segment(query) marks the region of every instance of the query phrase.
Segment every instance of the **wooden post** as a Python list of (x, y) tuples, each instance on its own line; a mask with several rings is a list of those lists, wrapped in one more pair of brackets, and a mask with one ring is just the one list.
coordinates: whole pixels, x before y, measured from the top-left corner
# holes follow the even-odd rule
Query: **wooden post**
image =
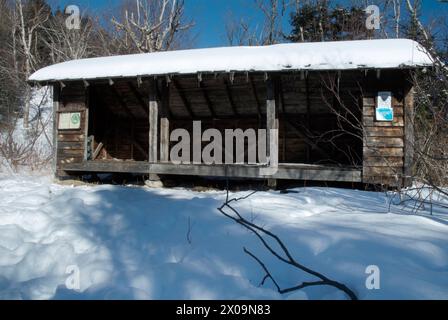
[[(272, 163), (271, 157), (273, 152), (270, 147), (271, 135), (271, 129), (278, 129), (278, 122), (276, 114), (276, 105), (275, 96), (276, 98), (275, 89), (276, 89), (274, 83), (272, 79), (268, 79), (266, 83), (267, 88), (266, 107), (266, 125), (267, 135), (266, 133), (267, 141), (267, 147), (266, 145), (267, 155), (270, 163)], [(277, 184), (277, 179), (268, 179), (268, 187), (272, 188), (276, 188)], [(277, 136), (273, 137), (275, 142), (278, 147), (278, 131), (276, 135)]]
[[(307, 72), (305, 75), (305, 79), (306, 99), (306, 117), (307, 131), (308, 129), (310, 133), (311, 131), (311, 117), (310, 119), (311, 107), (310, 95), (309, 84), (309, 78)], [(310, 163), (311, 159), (311, 146), (307, 143), (306, 156), (307, 163)]]
[(157, 94), (156, 81), (152, 79), (150, 82), (149, 106), (149, 163), (157, 163), (158, 157), (158, 107)]
[(60, 92), (61, 88), (59, 84), (54, 82), (53, 87), (53, 150), (54, 154), (53, 159), (53, 172), (56, 177), (57, 175), (57, 167), (58, 155), (57, 157), (58, 151), (58, 120), (59, 122), (58, 115), (59, 108)]
[(412, 86), (407, 92), (404, 98), (404, 135), (405, 133), (404, 142), (404, 173), (403, 186), (408, 186), (412, 185), (412, 169), (414, 157), (414, 145), (415, 141), (414, 132), (414, 112), (415, 114), (414, 105), (414, 89)]
[(169, 84), (166, 80), (162, 82), (163, 89), (162, 87), (162, 106), (161, 110), (160, 131), (160, 162), (169, 162), (169, 158), (170, 130), (170, 126), (168, 114), (169, 114), (169, 106), (170, 98), (169, 100), (170, 90)]

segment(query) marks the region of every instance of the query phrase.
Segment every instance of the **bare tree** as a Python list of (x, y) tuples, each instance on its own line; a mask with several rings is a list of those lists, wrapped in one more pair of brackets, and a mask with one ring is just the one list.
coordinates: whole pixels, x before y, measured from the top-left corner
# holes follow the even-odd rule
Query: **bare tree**
[(263, 20), (261, 24), (251, 25), (250, 20), (242, 18), (236, 19), (229, 18), (229, 21), (226, 25), (226, 34), (227, 42), (231, 45), (247, 45), (251, 46), (256, 45), (268, 45), (281, 42), (284, 38), (283, 27), (284, 19), (288, 17), (289, 9), (292, 8), (296, 8), (300, 6), (300, 0), (254, 0), (255, 8), (263, 15)]
[(58, 63), (64, 61), (89, 57), (91, 52), (92, 37), (95, 30), (94, 22), (89, 17), (82, 19), (79, 29), (69, 29), (66, 25), (66, 17), (61, 13), (59, 13), (50, 20), (47, 26), (43, 27), (45, 37), (42, 38), (42, 42), (49, 48), (52, 63)]
[[(37, 31), (49, 18), (50, 13), (47, 7), (40, 5), (34, 5), (22, 0), (15, 0), (14, 16), (13, 33), (17, 32), (19, 48), (23, 58), (24, 68), (24, 78), (27, 79), (35, 68), (37, 64), (36, 52), (33, 50), (36, 42), (40, 40), (36, 36)], [(24, 127), (27, 128), (29, 123), (30, 102), (31, 94), (30, 86), (26, 86), (25, 90), (24, 109)], [(34, 12), (26, 16), (25, 9), (25, 3), (29, 5), (28, 8), (31, 8)]]
[(163, 0), (159, 1), (141, 0), (135, 0), (135, 5), (131, 5), (131, 2), (127, 2), (124, 7), (123, 17), (120, 21), (114, 17), (112, 22), (118, 30), (124, 33), (124, 37), (127, 44), (132, 46), (133, 50), (139, 52), (154, 52), (172, 49), (181, 33), (187, 31), (193, 26), (193, 22), (184, 22), (184, 0)]

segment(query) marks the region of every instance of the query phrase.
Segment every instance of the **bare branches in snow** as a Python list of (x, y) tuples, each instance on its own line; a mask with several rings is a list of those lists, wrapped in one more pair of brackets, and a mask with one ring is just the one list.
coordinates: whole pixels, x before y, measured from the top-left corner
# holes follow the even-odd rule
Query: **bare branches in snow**
[[(271, 280), (279, 293), (282, 294), (288, 293), (306, 288), (312, 286), (331, 286), (345, 293), (350, 299), (354, 300), (358, 299), (355, 293), (345, 285), (341, 283), (328, 278), (322, 274), (299, 263), (292, 255), (287, 247), (278, 236), (268, 230), (253, 223), (244, 218), (231, 204), (248, 198), (256, 193), (254, 191), (245, 197), (229, 199), (229, 191), (227, 188), (227, 195), (225, 203), (217, 209), (224, 215), (253, 233), (262, 243), (269, 252), (280, 261), (315, 277), (319, 279), (319, 280), (308, 282), (303, 282), (297, 285), (283, 289), (281, 287), (267, 267), (257, 256), (247, 249), (245, 247), (243, 251), (256, 261), (261, 267), (265, 273), (260, 285), (263, 285), (267, 279)], [(269, 244), (272, 242), (280, 249), (275, 249), (273, 245)], [(230, 209), (230, 213), (225, 211)]]

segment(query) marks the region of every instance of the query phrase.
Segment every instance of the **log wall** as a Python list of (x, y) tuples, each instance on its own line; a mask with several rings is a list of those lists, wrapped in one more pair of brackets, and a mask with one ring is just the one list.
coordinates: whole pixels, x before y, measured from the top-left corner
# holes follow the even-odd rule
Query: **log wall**
[[(58, 85), (53, 86), (55, 91), (54, 98), (55, 121), (56, 137), (56, 152), (55, 156), (56, 168), (56, 176), (61, 177), (70, 175), (61, 168), (67, 164), (81, 163), (85, 157), (88, 120), (88, 100), (87, 90), (82, 83), (71, 83), (63, 88)], [(65, 112), (80, 112), (81, 116), (81, 123), (79, 129), (63, 130), (59, 130), (59, 114)]]

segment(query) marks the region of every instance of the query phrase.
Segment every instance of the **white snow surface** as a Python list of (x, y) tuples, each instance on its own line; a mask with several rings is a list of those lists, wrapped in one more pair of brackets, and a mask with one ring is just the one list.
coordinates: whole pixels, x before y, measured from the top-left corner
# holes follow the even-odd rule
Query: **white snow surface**
[[(5, 176), (0, 179), (0, 299), (346, 299), (344, 295), (330, 287), (315, 287), (282, 296), (275, 291), (271, 282), (258, 286), (264, 274), (260, 268), (241, 248), (246, 247), (263, 260), (283, 287), (294, 286), (302, 281), (316, 279), (281, 264), (267, 252), (254, 235), (216, 211), (225, 199), (225, 191), (196, 192), (184, 189), (150, 189), (143, 187), (101, 185), (72, 187), (54, 184), (49, 177)], [(448, 231), (446, 210), (433, 210), (433, 217), (426, 213), (415, 215), (405, 208), (393, 205), (388, 213), (388, 197), (383, 193), (327, 188), (297, 188), (294, 193), (260, 192), (245, 200), (233, 204), (247, 218), (275, 233), (282, 239), (299, 262), (349, 286), (362, 299), (448, 299)], [(365, 271), (370, 264), (380, 267), (380, 290), (368, 290), (365, 285), (367, 275)], [(66, 286), (71, 265), (80, 269), (80, 290), (69, 290)], [(239, 198), (248, 192), (237, 192), (230, 195)]]
[(189, 74), (201, 72), (258, 71), (305, 70), (341, 70), (363, 68), (392, 68), (426, 66), (432, 65), (432, 60), (426, 50), (416, 42), (408, 39), (386, 39), (384, 40), (370, 40), (280, 44), (268, 46), (250, 47), (228, 47), (184, 50), (84, 59), (70, 61), (50, 66), (37, 71), (28, 79), (32, 81), (49, 81), (128, 77), (168, 74)]

